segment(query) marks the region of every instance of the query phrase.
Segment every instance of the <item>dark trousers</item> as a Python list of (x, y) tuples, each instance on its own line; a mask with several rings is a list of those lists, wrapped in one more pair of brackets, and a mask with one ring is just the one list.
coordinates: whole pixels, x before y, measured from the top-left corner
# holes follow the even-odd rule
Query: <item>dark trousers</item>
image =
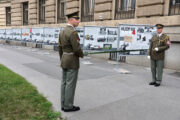
[(151, 58), (151, 67), (152, 77), (152, 81), (160, 84), (162, 80), (162, 77), (164, 65), (164, 60), (152, 60)]
[(76, 86), (78, 74), (78, 69), (61, 69), (63, 70), (62, 73), (63, 74), (62, 78), (63, 78), (61, 82), (61, 107), (63, 107), (65, 109), (71, 109), (73, 106), (74, 102), (74, 98)]

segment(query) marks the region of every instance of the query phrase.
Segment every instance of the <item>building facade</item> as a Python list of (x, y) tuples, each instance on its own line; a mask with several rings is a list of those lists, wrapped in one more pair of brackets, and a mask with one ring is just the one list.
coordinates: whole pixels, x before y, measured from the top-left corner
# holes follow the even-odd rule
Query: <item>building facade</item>
[[(164, 32), (169, 35), (172, 43), (171, 48), (167, 51), (166, 58), (166, 67), (178, 70), (180, 70), (180, 61), (179, 63), (180, 55), (180, 0), (0, 0), (0, 28), (17, 28), (22, 27), (20, 28), (37, 27), (57, 27), (57, 26), (61, 27), (66, 25), (66, 19), (65, 14), (74, 11), (79, 11), (79, 15), (81, 19), (81, 22), (79, 26), (91, 25), (116, 27), (120, 24), (148, 24), (152, 25), (160, 23), (165, 25)], [(147, 60), (142, 57), (127, 57), (127, 62), (140, 64), (147, 65)]]

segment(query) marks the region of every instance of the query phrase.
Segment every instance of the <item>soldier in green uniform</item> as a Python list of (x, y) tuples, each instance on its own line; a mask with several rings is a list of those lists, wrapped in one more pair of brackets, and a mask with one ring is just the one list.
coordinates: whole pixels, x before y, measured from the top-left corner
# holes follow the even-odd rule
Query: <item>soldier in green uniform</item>
[(80, 110), (80, 107), (76, 106), (74, 106), (74, 98), (77, 80), (78, 76), (79, 64), (79, 57), (83, 58), (83, 52), (80, 46), (79, 40), (80, 41), (77, 31), (76, 32), (75, 27), (77, 27), (80, 21), (78, 16), (78, 12), (73, 12), (75, 13), (68, 14), (66, 15), (68, 19), (68, 23), (66, 27), (60, 32), (59, 37), (59, 53), (61, 62), (62, 72), (61, 91), (61, 110), (65, 112), (77, 111)]
[(160, 85), (162, 81), (162, 77), (164, 64), (165, 50), (167, 50), (169, 47), (169, 37), (166, 35), (162, 33), (163, 27), (163, 25), (161, 24), (156, 24), (157, 30), (157, 35), (155, 35), (152, 37), (149, 49), (149, 55), (148, 57), (151, 61), (151, 66), (152, 78), (152, 82), (149, 83), (149, 85), (154, 85), (156, 87), (160, 86)]

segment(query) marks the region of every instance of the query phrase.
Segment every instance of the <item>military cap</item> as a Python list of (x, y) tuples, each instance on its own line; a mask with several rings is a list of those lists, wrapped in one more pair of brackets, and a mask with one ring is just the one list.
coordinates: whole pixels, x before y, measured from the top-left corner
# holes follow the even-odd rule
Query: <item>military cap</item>
[(159, 24), (154, 25), (158, 28), (156, 29), (160, 29), (164, 27), (164, 25), (160, 24)]
[(75, 12), (66, 14), (66, 15), (68, 19), (71, 18), (79, 19), (78, 12), (78, 11)]

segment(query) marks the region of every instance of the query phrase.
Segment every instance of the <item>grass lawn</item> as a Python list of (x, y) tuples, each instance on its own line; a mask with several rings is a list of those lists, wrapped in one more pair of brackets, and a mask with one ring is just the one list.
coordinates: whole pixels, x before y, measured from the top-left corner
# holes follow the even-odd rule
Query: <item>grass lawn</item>
[(0, 120), (56, 120), (57, 117), (60, 116), (60, 112), (55, 112), (52, 110), (52, 106), (50, 102), (46, 101), (48, 100), (40, 94), (38, 92), (34, 86), (33, 86), (24, 79), (24, 78), (8, 69), (4, 66), (0, 64)]

